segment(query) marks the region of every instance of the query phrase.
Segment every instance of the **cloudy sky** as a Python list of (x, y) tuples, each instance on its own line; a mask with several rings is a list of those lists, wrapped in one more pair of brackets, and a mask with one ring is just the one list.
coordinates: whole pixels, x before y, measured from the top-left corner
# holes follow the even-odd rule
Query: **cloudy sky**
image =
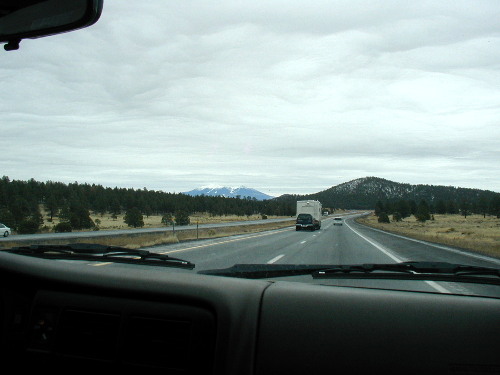
[(11, 52), (0, 51), (0, 173), (13, 179), (91, 183), (104, 185), (180, 192), (206, 185), (247, 186), (272, 195), (313, 193), (356, 178), (374, 176), (405, 183), (462, 186), (500, 191), (500, 0), (403, 1), (322, 1), (264, 0), (172, 1), (158, 0), (138, 1), (106, 0), (100, 21), (89, 28), (66, 34), (22, 42), (20, 50)]

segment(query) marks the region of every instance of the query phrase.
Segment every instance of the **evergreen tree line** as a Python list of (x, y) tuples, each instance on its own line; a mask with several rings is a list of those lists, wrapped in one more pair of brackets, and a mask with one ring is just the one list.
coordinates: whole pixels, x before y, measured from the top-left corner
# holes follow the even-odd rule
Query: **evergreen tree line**
[(422, 198), (418, 203), (413, 200), (405, 200), (403, 199), (390, 201), (384, 201), (378, 200), (375, 206), (375, 214), (378, 218), (379, 222), (390, 222), (389, 215), (392, 215), (392, 221), (400, 221), (405, 218), (414, 215), (418, 221), (424, 222), (431, 219), (433, 214), (460, 214), (466, 217), (472, 214), (481, 214), (484, 218), (487, 215), (493, 215), (500, 219), (500, 193), (488, 199), (487, 195), (482, 195), (476, 200), (470, 201), (463, 199), (458, 202), (451, 200), (446, 201), (442, 199), (429, 202)]
[(182, 223), (186, 224), (186, 217), (195, 212), (206, 212), (213, 216), (232, 215), (242, 216), (255, 214), (293, 216), (295, 212), (295, 204), (290, 202), (280, 202), (276, 200), (259, 201), (248, 197), (229, 198), (204, 196), (191, 196), (180, 193), (170, 193), (145, 189), (119, 188), (104, 187), (100, 185), (74, 182), (67, 184), (53, 181), (41, 182), (31, 179), (27, 181), (11, 180), (6, 175), (0, 179), (0, 221), (20, 233), (35, 233), (44, 223), (39, 206), (43, 206), (48, 213), (50, 223), (55, 216), (65, 223), (61, 230), (94, 228), (96, 224), (90, 219), (90, 212), (103, 215), (107, 213), (115, 216), (125, 213), (125, 218), (130, 226), (142, 226), (139, 216), (162, 215), (164, 224), (170, 224), (168, 217), (183, 217)]
[[(419, 185), (414, 185), (399, 183), (375, 177), (368, 177), (344, 183), (314, 194), (306, 195), (289, 195), (275, 198), (279, 200), (297, 200), (312, 199), (319, 200), (324, 207), (351, 209), (374, 209), (377, 201), (387, 202), (392, 205), (399, 200), (414, 201), (418, 203), (422, 200), (426, 200), (432, 208), (437, 209), (436, 205), (452, 205), (457, 207), (463, 202), (467, 202), (473, 211), (482, 214), (485, 206), (491, 206), (487, 213), (496, 215), (495, 208), (498, 212), (498, 202), (500, 194), (493, 191), (449, 186)], [(458, 213), (458, 207), (454, 210), (447, 211)]]

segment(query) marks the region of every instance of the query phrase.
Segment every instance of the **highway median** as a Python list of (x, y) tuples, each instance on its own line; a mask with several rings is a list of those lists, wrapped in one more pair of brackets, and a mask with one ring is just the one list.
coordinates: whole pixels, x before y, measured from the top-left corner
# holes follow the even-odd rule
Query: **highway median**
[(119, 246), (134, 249), (151, 246), (203, 239), (215, 238), (243, 234), (260, 232), (293, 226), (295, 222), (294, 217), (289, 220), (281, 221), (267, 221), (263, 219), (261, 223), (247, 224), (243, 222), (232, 225), (227, 225), (193, 228), (183, 228), (182, 226), (168, 227), (162, 230), (152, 232), (148, 231), (136, 231), (128, 233), (122, 230), (116, 232), (120, 233), (109, 233), (103, 234), (97, 231), (93, 235), (89, 235), (89, 232), (85, 232), (85, 236), (74, 235), (74, 231), (70, 236), (57, 236), (41, 239), (17, 239), (14, 237), (0, 241), (0, 248), (6, 249), (12, 247), (36, 245), (48, 244), (59, 245), (71, 243), (95, 243), (110, 246)]

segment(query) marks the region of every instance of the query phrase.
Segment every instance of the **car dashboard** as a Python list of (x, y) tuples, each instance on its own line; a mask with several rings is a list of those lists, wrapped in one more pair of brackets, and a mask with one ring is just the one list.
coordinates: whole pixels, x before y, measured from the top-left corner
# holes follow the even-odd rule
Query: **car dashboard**
[(264, 374), (361, 373), (372, 372), (478, 374), (500, 373), (500, 300), (493, 298), (362, 288), (315, 285), (285, 281), (253, 280), (201, 275), (191, 272), (172, 272), (168, 269), (128, 267), (125, 274), (120, 267), (96, 267), (33, 258), (0, 252), (0, 339), (2, 363), (6, 369), (29, 370), (49, 369), (53, 374), (75, 369), (97, 371), (136, 370), (147, 373), (178, 374)]

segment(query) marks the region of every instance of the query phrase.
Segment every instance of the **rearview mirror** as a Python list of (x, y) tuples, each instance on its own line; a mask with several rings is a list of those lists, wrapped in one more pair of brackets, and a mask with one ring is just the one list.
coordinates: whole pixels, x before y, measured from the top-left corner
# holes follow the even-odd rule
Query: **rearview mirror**
[(0, 0), (0, 43), (6, 43), (3, 48), (8, 51), (18, 49), (21, 40), (27, 38), (35, 38), (62, 33), (90, 26), (98, 20), (101, 14), (103, 4), (103, 0)]

